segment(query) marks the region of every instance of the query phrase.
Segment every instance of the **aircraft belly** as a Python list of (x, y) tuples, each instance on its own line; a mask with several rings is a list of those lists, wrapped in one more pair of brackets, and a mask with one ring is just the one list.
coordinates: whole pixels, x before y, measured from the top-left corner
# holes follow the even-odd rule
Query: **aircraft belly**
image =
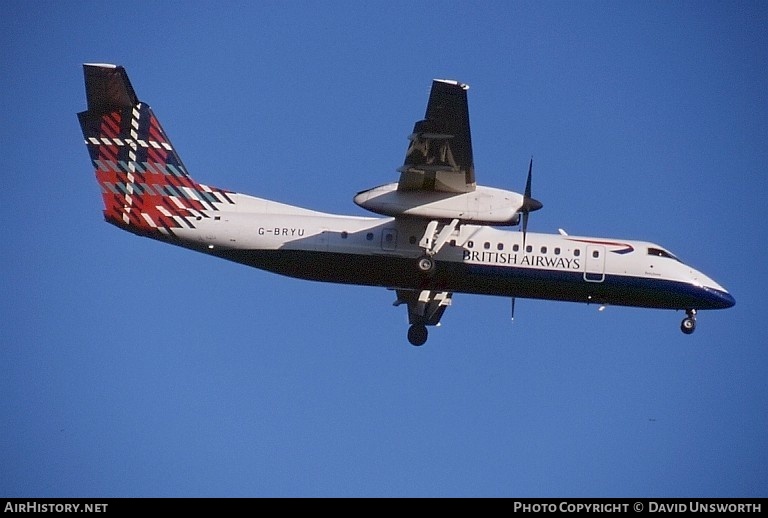
[(457, 293), (540, 299), (653, 308), (680, 309), (692, 307), (707, 309), (697, 288), (687, 283), (607, 274), (603, 283), (586, 282), (581, 271), (564, 271), (502, 266), (477, 265), (448, 261), (439, 261), (434, 275), (426, 278), (417, 271), (414, 258), (383, 254), (379, 255), (342, 253), (312, 250), (217, 250), (210, 252), (220, 257), (260, 269), (287, 276), (315, 281), (384, 287), (394, 289), (443, 291)]
[(354, 254), (312, 250), (297, 250), (284, 249), (280, 250), (221, 250), (215, 255), (243, 264), (282, 275), (309, 280), (337, 283), (389, 287), (402, 287), (408, 289), (416, 289), (419, 277), (412, 259), (389, 255)]
[(627, 275), (605, 274), (602, 282), (589, 282), (584, 276), (582, 271), (569, 271), (482, 265), (467, 265), (470, 271), (464, 276), (474, 281), (474, 290), (466, 290), (473, 293), (576, 302), (665, 309), (683, 309), (687, 308), (712, 309), (722, 307), (721, 295), (686, 282)]

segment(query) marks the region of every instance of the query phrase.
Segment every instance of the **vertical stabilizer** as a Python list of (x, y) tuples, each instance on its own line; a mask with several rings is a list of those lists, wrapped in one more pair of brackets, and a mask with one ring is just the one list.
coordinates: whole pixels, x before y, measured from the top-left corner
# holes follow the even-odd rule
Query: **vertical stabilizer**
[(136, 233), (157, 237), (174, 235), (173, 228), (194, 228), (194, 219), (210, 217), (209, 212), (221, 210), (222, 206), (234, 204), (228, 192), (200, 184), (191, 178), (159, 122), (148, 105), (140, 102), (123, 67), (109, 64), (84, 64), (84, 72), (88, 110), (77, 114), (102, 193), (105, 220)]

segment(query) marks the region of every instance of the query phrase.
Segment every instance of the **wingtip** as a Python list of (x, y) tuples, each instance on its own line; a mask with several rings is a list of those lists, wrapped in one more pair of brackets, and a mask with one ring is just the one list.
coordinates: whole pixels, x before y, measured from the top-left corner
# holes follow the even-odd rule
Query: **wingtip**
[(465, 91), (469, 89), (469, 85), (455, 80), (445, 79), (439, 79), (437, 78), (432, 81), (444, 83), (456, 86), (458, 86)]
[(118, 65), (106, 63), (84, 63), (83, 66), (89, 67), (104, 68), (108, 68), (113, 69), (118, 68)]

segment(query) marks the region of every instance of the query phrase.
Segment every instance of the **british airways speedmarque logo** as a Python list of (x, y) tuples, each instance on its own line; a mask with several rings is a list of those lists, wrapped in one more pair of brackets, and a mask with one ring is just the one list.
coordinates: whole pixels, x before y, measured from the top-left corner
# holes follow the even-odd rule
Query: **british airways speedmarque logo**
[(630, 253), (634, 251), (634, 247), (632, 245), (625, 243), (621, 243), (612, 241), (596, 240), (568, 239), (570, 241), (581, 242), (583, 243), (601, 245), (618, 249), (610, 249), (609, 251), (613, 253), (622, 255)]

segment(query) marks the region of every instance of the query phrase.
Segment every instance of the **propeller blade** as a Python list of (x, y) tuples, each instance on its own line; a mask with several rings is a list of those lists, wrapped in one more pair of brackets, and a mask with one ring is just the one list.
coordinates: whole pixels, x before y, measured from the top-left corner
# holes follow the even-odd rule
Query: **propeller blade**
[(528, 212), (527, 210), (523, 212), (522, 226), (523, 240), (523, 248), (525, 251), (526, 238), (528, 222), (529, 214), (529, 210)]
[(532, 183), (532, 156), (530, 161), (523, 201), (520, 211), (522, 212), (522, 223), (523, 243), (523, 247), (525, 247), (528, 222), (530, 212), (541, 209), (544, 205), (537, 200), (536, 200), (531, 197)]
[(531, 197), (532, 185), (532, 157), (529, 163), (529, 168), (524, 195), (523, 203), (521, 210), (524, 215), (530, 212), (538, 210), (542, 208), (543, 204), (537, 200)]
[(525, 190), (525, 198), (530, 198), (531, 196), (531, 192), (532, 170), (532, 156), (529, 163), (529, 169), (527, 177), (526, 185)]

